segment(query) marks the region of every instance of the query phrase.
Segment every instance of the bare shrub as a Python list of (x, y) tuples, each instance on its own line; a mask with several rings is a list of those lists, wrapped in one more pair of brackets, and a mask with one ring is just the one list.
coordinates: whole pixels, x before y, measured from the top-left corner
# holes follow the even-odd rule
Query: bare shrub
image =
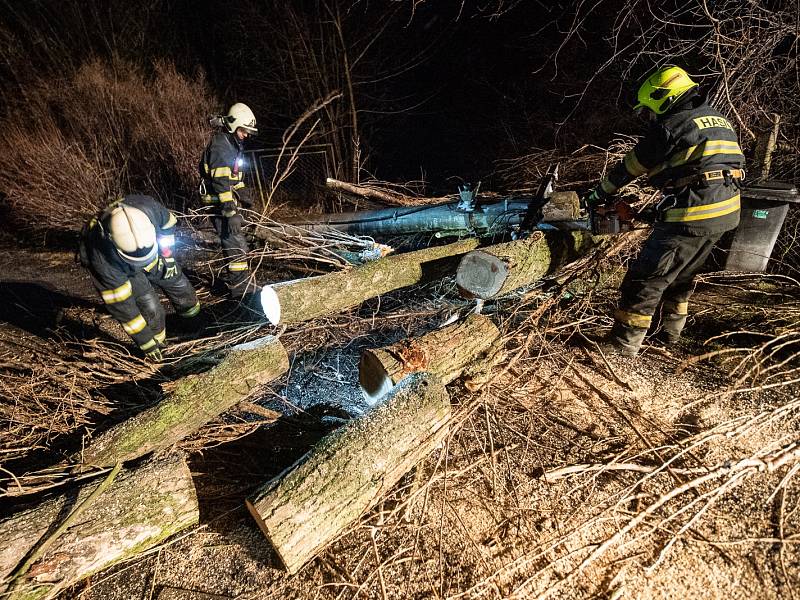
[(204, 120), (216, 106), (202, 73), (191, 78), (180, 74), (169, 61), (156, 62), (150, 73), (130, 62), (91, 60), (59, 82), (38, 81), (39, 99), (29, 104), (24, 112), (17, 108), (5, 119), (0, 134), (0, 189), (15, 221), (34, 232), (77, 230), (85, 219), (117, 194), (133, 191), (144, 191), (158, 195), (168, 204), (182, 206), (197, 185), (196, 162), (209, 132)]

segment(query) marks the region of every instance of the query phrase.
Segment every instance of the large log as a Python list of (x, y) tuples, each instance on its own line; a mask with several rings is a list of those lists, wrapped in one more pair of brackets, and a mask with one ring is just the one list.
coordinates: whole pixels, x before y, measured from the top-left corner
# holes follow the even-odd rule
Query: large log
[(391, 291), (419, 283), (424, 277), (440, 270), (442, 260), (467, 253), (478, 246), (478, 239), (472, 238), (450, 244), (387, 257), (347, 270), (315, 277), (295, 280), (264, 286), (261, 292), (261, 301), (265, 316), (273, 324), (291, 324), (310, 320), (357, 306), (366, 300)]
[[(507, 232), (524, 221), (532, 201), (538, 204), (533, 198), (496, 198), (490, 200), (484, 199), (472, 208), (466, 210), (457, 200), (448, 203), (402, 208), (396, 207), (365, 211), (328, 214), (306, 215), (291, 219), (286, 224), (276, 223), (263, 223), (257, 230), (256, 235), (273, 243), (280, 243), (279, 238), (283, 228), (289, 227), (302, 230), (323, 232), (340, 231), (355, 236), (381, 237), (425, 233), (439, 237), (492, 236)], [(576, 192), (553, 192), (532, 223), (533, 227), (545, 230), (560, 229), (586, 229), (586, 221), (577, 221), (579, 214), (579, 201)]]
[(412, 373), (426, 371), (437, 375), (445, 385), (459, 376), (466, 366), (480, 359), (489, 351), (500, 336), (500, 332), (487, 316), (472, 314), (466, 319), (416, 338), (405, 339), (386, 347), (366, 350), (362, 353), (359, 368), (359, 380), (364, 397), (370, 405), (374, 404), (406, 376)]
[(286, 472), (266, 484), (247, 500), (248, 509), (290, 573), (295, 573), (385, 495), (402, 476), (437, 447), (447, 435), (450, 415), (450, 402), (443, 385), (434, 375), (419, 373), (409, 376), (396, 386), (381, 404), (361, 419), (351, 422), (326, 437)]
[(601, 242), (601, 238), (582, 231), (571, 232), (535, 232), (525, 239), (494, 245), (471, 252), (462, 258), (456, 273), (456, 281), (460, 289), (469, 296), (483, 299), (487, 299), (504, 294), (537, 281), (547, 274), (555, 271), (566, 263), (576, 259)]
[(30, 600), (54, 597), (62, 589), (117, 562), (130, 558), (158, 544), (173, 534), (198, 523), (199, 513), (197, 498), (190, 471), (182, 454), (174, 453), (165, 457), (149, 461), (133, 469), (121, 471), (108, 488), (101, 492), (32, 565), (21, 582), (10, 585), (9, 577), (27, 555), (61, 523), (73, 509), (86, 499), (101, 484), (101, 480), (94, 480), (75, 491), (57, 496), (33, 508), (19, 512), (0, 522), (0, 591), (10, 591), (9, 600)]
[(75, 459), (87, 466), (104, 467), (141, 457), (148, 453), (165, 449), (197, 431), (205, 424), (247, 397), (256, 386), (273, 381), (288, 370), (289, 363), (286, 351), (280, 342), (272, 335), (230, 348), (218, 364), (206, 372), (185, 377), (174, 383), (173, 388), (159, 403), (112, 428), (94, 439)]

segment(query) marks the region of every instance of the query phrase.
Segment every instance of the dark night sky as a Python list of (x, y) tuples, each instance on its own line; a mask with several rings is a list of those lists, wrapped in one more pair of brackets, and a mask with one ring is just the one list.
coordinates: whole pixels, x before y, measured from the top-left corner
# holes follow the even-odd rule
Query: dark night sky
[[(411, 2), (338, 2), (345, 10), (345, 36), (364, 47), (377, 30), (374, 23), (390, 8), (398, 11), (391, 25), (377, 38), (357, 70), (356, 100), (368, 166), (378, 178), (394, 181), (425, 180), (450, 192), (458, 175), (473, 182), (491, 172), (495, 159), (518, 156), (537, 148), (573, 149), (585, 143), (607, 143), (611, 132), (636, 126), (618, 100), (619, 83), (611, 72), (596, 83), (591, 107), (584, 105), (564, 128), (558, 129), (605, 49), (603, 20), (586, 24), (581, 36), (561, 52), (558, 71), (548, 59), (563, 40), (563, 28), (553, 22), (563, 11), (549, 3), (527, 0), (501, 16), (491, 17), (484, 3), (423, 2), (410, 17)], [(284, 129), (307, 107), (287, 92), (291, 85), (274, 81), (277, 65), (287, 57), (276, 56), (271, 38), (282, 28), (287, 6), (278, 0), (235, 0), (224, 5), (208, 0), (156, 0), (144, 8), (135, 3), (32, 0), (25, 8), (4, 12), (9, 25), (15, 29), (14, 19), (24, 20), (58, 40), (75, 65), (92, 55), (119, 56), (145, 65), (157, 58), (168, 58), (188, 74), (202, 68), (222, 102), (244, 101), (255, 108), (262, 132), (261, 143), (276, 146)], [(290, 6), (314, 27), (329, 17), (318, 13), (321, 0), (299, 0)], [(425, 60), (399, 76), (373, 83), (363, 82), (402, 65), (424, 50)], [(40, 57), (38, 68), (60, 74), (49, 62), (53, 54), (51, 48)], [(37, 53), (45, 47), (34, 40), (26, 51), (35, 65)]]
[[(587, 143), (607, 143), (608, 133), (620, 116), (624, 121), (629, 118), (617, 105), (617, 80), (597, 83), (612, 90), (605, 105), (595, 107), (604, 113), (605, 129), (580, 124), (580, 111), (571, 125), (555, 134), (559, 123), (573, 106), (573, 100), (564, 95), (580, 92), (594, 65), (587, 48), (581, 43), (562, 52), (562, 64), (570, 63), (571, 72), (555, 71), (547, 59), (564, 37), (552, 22), (561, 12), (543, 3), (529, 1), (496, 18), (489, 18), (485, 12), (468, 9), (458, 15), (459, 1), (447, 10), (438, 1), (421, 4), (410, 21), (407, 12), (397, 19), (394, 26), (374, 43), (373, 56), (396, 58), (397, 65), (427, 47), (426, 60), (399, 76), (374, 85), (358, 85), (357, 90), (362, 128), (369, 160), (367, 165), (378, 178), (393, 181), (417, 180), (423, 177), (439, 191), (452, 191), (459, 176), (473, 182), (492, 171), (495, 159), (521, 155), (535, 148), (571, 148)], [(250, 94), (246, 73), (240, 73), (238, 82), (230, 79), (237, 71), (230, 58), (238, 51), (249, 53), (235, 34), (216, 30), (214, 36), (227, 52), (202, 42), (199, 51), (204, 65), (223, 96), (232, 99)], [(261, 140), (277, 139), (288, 122), (280, 119), (300, 112), (303, 107), (294, 106), (263, 119), (265, 135)], [(351, 35), (357, 36), (376, 12), (354, 10), (348, 18)], [(207, 18), (201, 17), (192, 24), (183, 24), (185, 31), (207, 29)], [(264, 102), (274, 111), (277, 98), (254, 98), (254, 103)], [(370, 77), (370, 71), (359, 71), (360, 80)], [(197, 35), (190, 34), (191, 43), (197, 45)]]

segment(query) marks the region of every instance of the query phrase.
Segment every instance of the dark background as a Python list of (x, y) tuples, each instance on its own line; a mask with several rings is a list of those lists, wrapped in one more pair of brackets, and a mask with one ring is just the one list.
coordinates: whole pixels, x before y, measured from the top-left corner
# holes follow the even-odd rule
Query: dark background
[[(483, 190), (530, 189), (542, 175), (542, 152), (550, 152), (567, 166), (573, 157), (593, 152), (598, 159), (571, 181), (588, 186), (610, 159), (605, 149), (643, 131), (630, 109), (634, 92), (643, 76), (661, 64), (684, 65), (737, 127), (747, 156), (752, 157), (757, 134), (768, 128), (764, 120), (772, 111), (782, 113), (781, 154), (774, 160), (774, 176), (797, 181), (800, 72), (797, 61), (797, 0), (710, 0), (703, 2), (628, 0), (599, 0), (589, 3), (506, 0), (461, 1), (429, 0), (236, 0), (224, 3), (201, 0), (35, 0), (25, 3), (0, 0), (0, 203), (12, 216), (24, 210), (52, 229), (73, 229), (112, 195), (138, 189), (180, 208), (191, 205), (197, 184), (196, 161), (210, 133), (206, 118), (238, 101), (253, 107), (261, 134), (254, 145), (280, 148), (286, 130), (299, 119), (303, 121), (289, 143), (323, 144), (332, 149), (333, 177), (349, 181), (418, 182), (414, 189), (428, 195), (453, 192), (458, 182), (483, 180)], [(321, 109), (306, 115), (311, 107), (332, 94), (340, 94)], [(71, 209), (55, 220), (52, 203), (61, 203)]]
[[(350, 56), (365, 52), (352, 72), (365, 168), (379, 178), (394, 181), (425, 179), (435, 188), (453, 188), (453, 176), (473, 180), (491, 173), (495, 158), (523, 154), (537, 148), (568, 147), (585, 143), (605, 144), (614, 127), (637, 128), (619, 91), (630, 87), (612, 68), (594, 84), (591, 108), (584, 103), (572, 114), (600, 55), (605, 55), (602, 11), (582, 28), (580, 38), (561, 50), (557, 65), (553, 56), (565, 38), (560, 21), (568, 16), (569, 6), (532, 1), (499, 7), (457, 2), (421, 3), (414, 9), (411, 2), (290, 2), (266, 2), (152, 1), (147, 3), (50, 1), (39, 0), (4, 10), (5, 27), (19, 36), (6, 46), (7, 56), (0, 70), (6, 91), (2, 99), (5, 112), (13, 111), (16, 101), (30, 92), (30, 70), (56, 78), (93, 57), (121, 58), (146, 67), (155, 59), (168, 58), (189, 75), (201, 68), (222, 106), (242, 100), (255, 110), (262, 133), (259, 143), (277, 144), (284, 129), (305, 110), (312, 97), (297, 84), (304, 77), (286, 68), (288, 51), (297, 40), (298, 20), (309, 29), (311, 44), (332, 49), (318, 69), (328, 71), (328, 64), (339, 61), (343, 50), (336, 37), (331, 10), (337, 10)], [(292, 60), (303, 63), (303, 48), (295, 45)], [(325, 82), (320, 92), (337, 86)], [(153, 136), (162, 135), (155, 126)]]

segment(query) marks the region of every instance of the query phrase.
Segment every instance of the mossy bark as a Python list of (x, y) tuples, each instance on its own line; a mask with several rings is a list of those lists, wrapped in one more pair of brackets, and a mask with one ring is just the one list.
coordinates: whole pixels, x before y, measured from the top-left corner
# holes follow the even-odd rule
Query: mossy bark
[(419, 373), (406, 378), (387, 396), (385, 401), (361, 419), (349, 423), (326, 437), (286, 472), (266, 484), (247, 500), (247, 507), (291, 574), (295, 573), (386, 494), (402, 476), (437, 447), (447, 435), (451, 411), (449, 399), (442, 383), (433, 374)]
[(524, 239), (495, 245), (471, 252), (462, 258), (457, 271), (456, 280), (460, 289), (470, 296), (485, 299), (502, 295), (537, 281), (546, 275), (554, 272), (565, 264), (576, 259), (600, 243), (602, 238), (580, 231), (567, 232), (536, 232)]
[[(24, 581), (8, 598), (12, 600), (27, 600), (52, 598), (65, 588), (120, 561), (133, 557), (180, 531), (198, 523), (199, 513), (197, 498), (190, 471), (182, 454), (174, 453), (165, 457), (149, 461), (133, 469), (122, 471), (108, 488), (92, 502), (29, 570)], [(6, 580), (26, 555), (102, 482), (102, 477), (75, 490), (46, 501), (31, 509), (21, 511), (0, 522), (0, 593), (10, 582)]]
[(364, 395), (368, 402), (373, 403), (406, 376), (412, 373), (426, 371), (435, 374), (445, 384), (455, 380), (467, 365), (482, 359), (500, 336), (500, 332), (487, 316), (473, 314), (466, 319), (419, 337), (406, 339), (385, 347), (365, 350), (362, 354), (359, 367), (359, 379)]
[(84, 465), (97, 467), (110, 466), (119, 461), (128, 461), (169, 447), (198, 430), (205, 424), (247, 397), (255, 387), (276, 379), (288, 370), (289, 364), (287, 353), (280, 342), (271, 335), (256, 341), (231, 348), (216, 366), (206, 372), (185, 377), (176, 382), (173, 389), (156, 405), (115, 426), (94, 439), (75, 459)]
[(274, 324), (291, 324), (310, 320), (357, 306), (366, 300), (391, 291), (416, 284), (429, 277), (441, 275), (441, 261), (450, 257), (462, 255), (478, 247), (478, 239), (467, 239), (455, 243), (387, 257), (346, 271), (332, 273), (321, 276), (284, 282), (265, 287), (262, 293), (265, 315)]

